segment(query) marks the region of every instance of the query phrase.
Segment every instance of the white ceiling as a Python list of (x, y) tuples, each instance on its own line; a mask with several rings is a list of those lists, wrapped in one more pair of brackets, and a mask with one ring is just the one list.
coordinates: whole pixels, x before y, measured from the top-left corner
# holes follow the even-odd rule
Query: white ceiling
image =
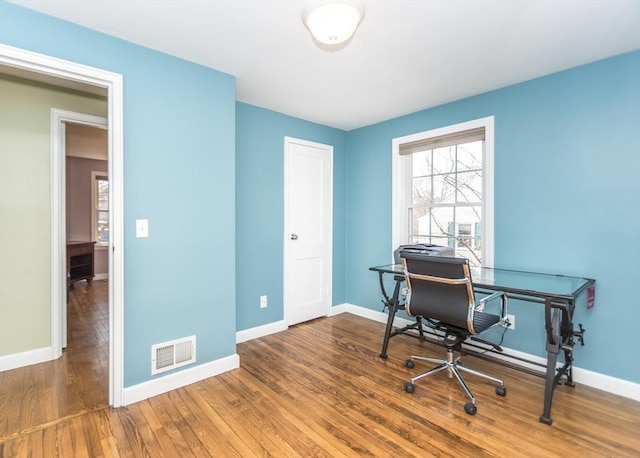
[(364, 1), (365, 17), (351, 42), (340, 50), (328, 51), (315, 44), (300, 19), (305, 1), (251, 0), (12, 0), (17, 4), (234, 75), (237, 79), (237, 100), (329, 126), (350, 130), (640, 48), (640, 0), (412, 0)]

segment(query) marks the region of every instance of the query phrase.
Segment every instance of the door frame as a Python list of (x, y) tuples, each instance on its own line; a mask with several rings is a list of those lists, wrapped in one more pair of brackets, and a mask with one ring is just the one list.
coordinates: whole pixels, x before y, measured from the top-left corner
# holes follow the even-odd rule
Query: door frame
[(331, 184), (328, 188), (326, 197), (329, 201), (330, 205), (330, 211), (328, 217), (329, 234), (326, 234), (328, 242), (328, 246), (324, 256), (329, 265), (329, 273), (323, 288), (328, 288), (328, 303), (325, 317), (331, 315), (332, 302), (333, 248), (333, 146), (287, 136), (285, 136), (284, 141), (284, 228), (283, 241), (284, 245), (283, 274), (283, 310), (284, 320), (287, 326), (290, 326), (291, 316), (291, 305), (287, 296), (289, 284), (288, 272), (290, 268), (288, 266), (289, 248), (289, 238), (291, 230), (288, 226), (289, 204), (288, 194), (289, 192), (288, 175), (289, 171), (289, 145), (293, 143), (320, 149), (326, 151), (328, 155), (329, 165), (329, 180)]
[[(108, 130), (108, 119), (87, 114), (52, 108), (51, 113), (52, 189), (52, 215), (58, 212), (59, 222), (60, 238), (65, 241), (62, 253), (66, 251), (66, 165), (66, 123), (80, 124), (97, 128)], [(59, 287), (62, 295), (58, 297), (60, 322), (59, 326), (52, 323), (52, 345), (55, 359), (60, 357), (62, 349), (67, 347), (67, 303), (66, 298), (68, 285), (66, 275), (61, 275)], [(66, 272), (66, 256), (61, 256), (57, 263), (58, 272)], [(52, 306), (52, 317), (57, 316), (56, 310)], [(52, 242), (55, 237), (52, 230)], [(57, 176), (53, 170), (58, 170)]]
[[(108, 158), (110, 182), (110, 198), (109, 299), (109, 404), (115, 407), (121, 406), (123, 402), (124, 380), (123, 373), (124, 289), (123, 285), (124, 271), (123, 180), (123, 77), (119, 74), (6, 45), (0, 43), (0, 64), (34, 73), (78, 82), (106, 89), (107, 93), (108, 118)], [(60, 357), (62, 345), (61, 330), (61, 304), (66, 301), (66, 262), (65, 257), (66, 243), (64, 215), (58, 204), (64, 202), (60, 197), (64, 196), (60, 178), (64, 162), (59, 160), (59, 152), (52, 147), (51, 152), (52, 201), (51, 238), (51, 313), (52, 359)], [(54, 136), (57, 129), (51, 129)]]

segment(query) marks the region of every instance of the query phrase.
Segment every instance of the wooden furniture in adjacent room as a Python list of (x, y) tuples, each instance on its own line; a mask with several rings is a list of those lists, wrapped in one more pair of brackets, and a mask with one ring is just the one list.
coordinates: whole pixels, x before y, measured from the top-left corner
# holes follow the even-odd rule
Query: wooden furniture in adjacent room
[(94, 276), (94, 246), (96, 242), (90, 241), (67, 241), (67, 280), (69, 289), (73, 289), (73, 284), (78, 281), (85, 280), (90, 284)]

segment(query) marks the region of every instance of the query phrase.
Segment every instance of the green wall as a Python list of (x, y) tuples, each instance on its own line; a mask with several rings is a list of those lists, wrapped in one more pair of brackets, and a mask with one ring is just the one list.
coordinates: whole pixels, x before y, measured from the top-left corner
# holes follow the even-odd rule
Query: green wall
[(0, 76), (0, 356), (15, 354), (51, 346), (51, 142), (50, 137), (51, 107), (99, 116), (107, 116), (107, 101), (6, 76)]

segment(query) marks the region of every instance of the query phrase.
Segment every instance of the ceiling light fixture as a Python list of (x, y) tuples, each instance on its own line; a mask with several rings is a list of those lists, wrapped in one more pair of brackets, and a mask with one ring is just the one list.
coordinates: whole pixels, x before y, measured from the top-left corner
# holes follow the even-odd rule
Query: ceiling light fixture
[(364, 16), (364, 7), (361, 1), (335, 0), (326, 0), (322, 1), (311, 1), (304, 7), (302, 18), (303, 22), (317, 41), (326, 45), (336, 45), (345, 42), (351, 38)]

